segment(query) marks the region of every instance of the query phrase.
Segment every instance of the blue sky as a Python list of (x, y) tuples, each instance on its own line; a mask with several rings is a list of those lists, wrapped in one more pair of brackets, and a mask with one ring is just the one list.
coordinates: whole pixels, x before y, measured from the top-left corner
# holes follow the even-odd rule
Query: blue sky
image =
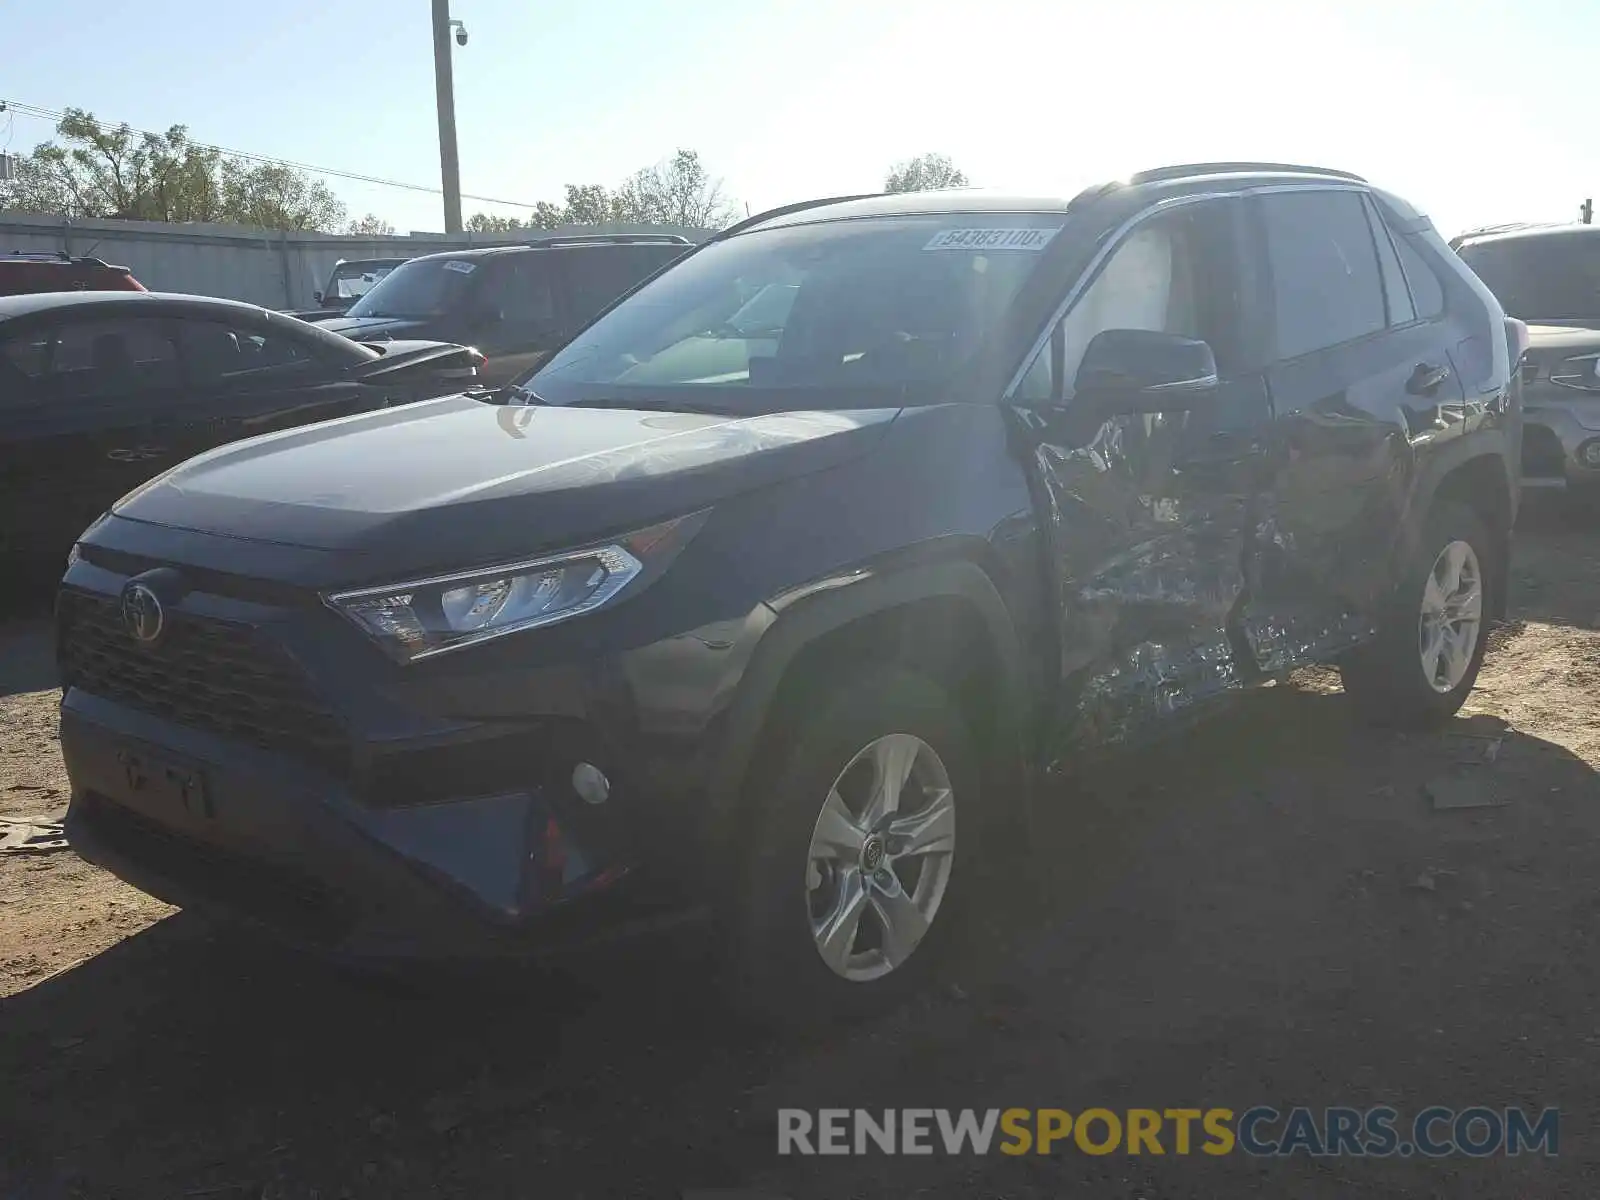
[[(703, 0), (692, 7), (628, 0), (593, 5), (451, 0), (472, 38), (455, 58), (463, 191), (524, 202), (560, 198), (563, 183), (611, 182), (682, 147), (697, 149), (736, 199), (756, 209), (810, 196), (877, 189), (891, 163), (930, 149), (947, 152), (981, 185), (1060, 193), (1161, 162), (1251, 157), (1313, 162), (1357, 171), (1424, 207), (1446, 233), (1493, 220), (1571, 219), (1582, 197), (1600, 193), (1600, 140), (1593, 134), (1600, 3), (1527, 0), (1522, 4), (1421, 0), (1110, 0)], [(279, 0), (253, 5), (183, 0), (12, 0), (3, 19), (8, 47), (0, 98), (56, 109), (73, 104), (144, 129), (186, 123), (197, 140), (436, 187), (438, 168), (428, 0)], [(354, 215), (373, 210), (403, 230), (442, 228), (439, 197), (330, 179)], [(0, 146), (23, 152), (52, 132), (36, 118), (0, 119)], [(464, 210), (525, 211), (466, 200)]]

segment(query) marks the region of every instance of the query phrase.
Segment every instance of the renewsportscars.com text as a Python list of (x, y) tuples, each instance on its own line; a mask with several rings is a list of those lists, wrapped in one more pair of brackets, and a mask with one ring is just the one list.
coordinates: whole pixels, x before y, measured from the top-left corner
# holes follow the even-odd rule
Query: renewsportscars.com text
[(1423, 1108), (1407, 1119), (1391, 1106), (1276, 1109), (1257, 1105), (1237, 1113), (1229, 1108), (1112, 1109), (1097, 1107), (1074, 1112), (1063, 1109), (781, 1109), (777, 1112), (779, 1155), (956, 1155), (1081, 1153), (1091, 1155), (1205, 1155), (1410, 1157), (1558, 1154), (1560, 1110), (1548, 1107), (1535, 1114), (1517, 1107)]

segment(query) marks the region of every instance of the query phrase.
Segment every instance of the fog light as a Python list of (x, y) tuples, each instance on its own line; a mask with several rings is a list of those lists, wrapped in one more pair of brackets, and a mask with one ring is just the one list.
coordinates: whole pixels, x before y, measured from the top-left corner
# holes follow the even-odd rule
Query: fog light
[(1579, 457), (1586, 466), (1600, 468), (1600, 439), (1593, 439), (1583, 444), (1579, 449)]
[(574, 769), (572, 775), (572, 787), (580, 798), (590, 805), (599, 805), (605, 803), (609, 797), (610, 784), (605, 775), (595, 765), (581, 761)]

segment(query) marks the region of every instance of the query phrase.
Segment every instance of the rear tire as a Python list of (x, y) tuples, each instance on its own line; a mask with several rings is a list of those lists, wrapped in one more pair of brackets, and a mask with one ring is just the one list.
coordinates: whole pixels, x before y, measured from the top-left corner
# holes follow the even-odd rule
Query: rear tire
[(1443, 501), (1429, 513), (1415, 549), (1380, 616), (1378, 635), (1340, 665), (1345, 690), (1362, 716), (1373, 723), (1401, 727), (1422, 727), (1447, 719), (1459, 710), (1475, 683), (1487, 645), (1491, 595), (1506, 548), (1504, 538), (1496, 538), (1478, 513), (1462, 505)]
[(746, 1013), (764, 1023), (794, 1026), (862, 1015), (894, 1003), (925, 980), (947, 947), (961, 914), (978, 828), (980, 766), (967, 725), (948, 691), (928, 678), (890, 666), (833, 681), (815, 705), (798, 706), (799, 722), (753, 775), (748, 792), (753, 811), (750, 848), (733, 918), (738, 997)]

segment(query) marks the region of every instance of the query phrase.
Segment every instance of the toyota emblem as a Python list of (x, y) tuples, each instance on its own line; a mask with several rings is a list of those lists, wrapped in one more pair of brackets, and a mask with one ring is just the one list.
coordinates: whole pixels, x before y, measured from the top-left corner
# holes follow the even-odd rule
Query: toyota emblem
[(121, 595), (121, 615), (125, 629), (135, 641), (148, 645), (155, 643), (162, 635), (165, 625), (165, 613), (159, 598), (151, 588), (142, 583), (135, 581), (125, 585)]

